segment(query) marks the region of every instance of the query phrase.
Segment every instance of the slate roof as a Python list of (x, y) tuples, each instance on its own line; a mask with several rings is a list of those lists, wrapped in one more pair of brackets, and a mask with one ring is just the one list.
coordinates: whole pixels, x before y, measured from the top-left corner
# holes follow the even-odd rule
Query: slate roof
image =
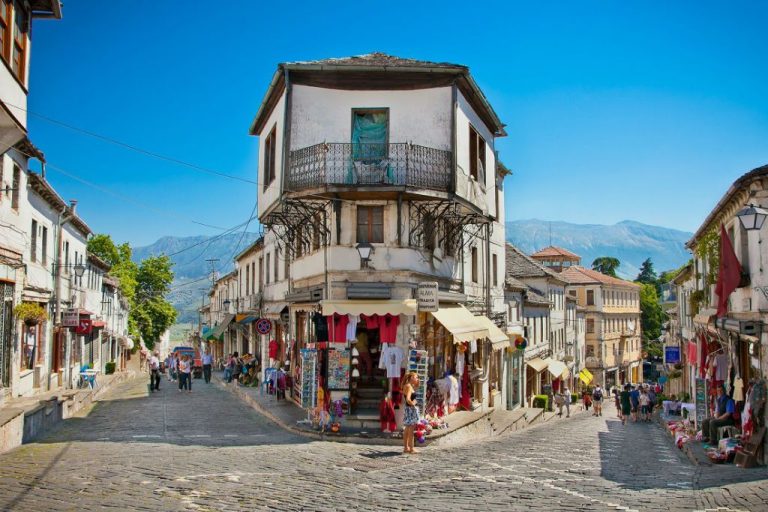
[(380, 52), (375, 52), (367, 54), (336, 58), (329, 58), (311, 61), (302, 61), (290, 62), (284, 63), (288, 66), (317, 66), (350, 67), (373, 66), (382, 67), (405, 68), (454, 68), (462, 70), (468, 70), (466, 66), (452, 63), (427, 61), (400, 57), (387, 54)]
[(534, 304), (551, 305), (550, 300), (539, 291), (534, 288), (528, 287), (526, 298), (526, 302)]
[(561, 277), (571, 284), (603, 284), (607, 285), (628, 287), (635, 288), (640, 288), (640, 285), (632, 282), (612, 277), (593, 270), (578, 266), (573, 266), (564, 270), (560, 274)]
[(506, 279), (513, 278), (517, 279), (538, 277), (549, 278), (553, 278), (559, 281), (564, 281), (559, 274), (551, 270), (530, 257), (508, 242), (506, 245)]
[(528, 287), (521, 281), (513, 277), (507, 276), (505, 279), (505, 283), (507, 288), (519, 290), (527, 290)]
[(565, 249), (559, 247), (553, 246), (549, 246), (531, 255), (534, 258), (557, 257), (565, 257), (575, 259), (581, 259), (581, 257)]

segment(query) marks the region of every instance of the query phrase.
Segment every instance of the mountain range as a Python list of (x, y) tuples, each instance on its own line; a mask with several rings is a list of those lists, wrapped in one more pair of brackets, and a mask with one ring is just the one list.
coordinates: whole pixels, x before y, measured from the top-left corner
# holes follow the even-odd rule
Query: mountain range
[(678, 268), (691, 258), (685, 247), (685, 243), (692, 237), (692, 233), (663, 227), (648, 225), (629, 220), (612, 225), (576, 224), (560, 221), (546, 221), (535, 219), (510, 221), (506, 223), (506, 239), (527, 254), (531, 254), (547, 246), (552, 245), (564, 248), (582, 257), (582, 266), (589, 267), (597, 257), (614, 257), (620, 260), (621, 264), (617, 271), (618, 275), (626, 279), (635, 279), (639, 272), (639, 267), (645, 259), (651, 258), (657, 273)]
[[(594, 259), (603, 256), (616, 257), (622, 262), (617, 271), (621, 278), (634, 279), (639, 272), (639, 267), (646, 258), (651, 258), (657, 273), (679, 267), (690, 258), (684, 246), (685, 242), (691, 238), (691, 233), (629, 221), (620, 222), (614, 225), (575, 224), (566, 222), (531, 219), (506, 222), (506, 239), (524, 252), (530, 254), (549, 245), (559, 246), (577, 254), (582, 257), (582, 265), (589, 267)], [(222, 276), (233, 269), (233, 257), (258, 238), (258, 234), (237, 232), (221, 236), (163, 237), (151, 245), (134, 248), (133, 257), (137, 262), (151, 255), (169, 254), (174, 264), (175, 278), (169, 298), (179, 312), (178, 323), (197, 322), (197, 309), (210, 286), (211, 264), (206, 260), (214, 259), (217, 274)]]

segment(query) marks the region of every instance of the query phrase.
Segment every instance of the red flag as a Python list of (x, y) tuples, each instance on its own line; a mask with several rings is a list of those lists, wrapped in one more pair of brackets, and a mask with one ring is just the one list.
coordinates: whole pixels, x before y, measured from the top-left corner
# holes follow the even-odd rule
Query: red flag
[(729, 295), (737, 288), (741, 279), (742, 268), (733, 248), (731, 241), (725, 230), (724, 226), (721, 223), (720, 258), (719, 273), (715, 292), (718, 296), (718, 301), (717, 316), (722, 317), (726, 315)]

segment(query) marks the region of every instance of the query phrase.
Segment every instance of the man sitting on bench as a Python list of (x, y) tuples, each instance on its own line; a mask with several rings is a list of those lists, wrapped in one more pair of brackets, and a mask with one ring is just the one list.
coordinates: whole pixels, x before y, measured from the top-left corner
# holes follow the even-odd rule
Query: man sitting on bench
[(734, 425), (735, 421), (734, 415), (736, 411), (735, 406), (735, 402), (729, 397), (725, 395), (723, 387), (719, 386), (717, 390), (716, 408), (714, 417), (705, 419), (702, 423), (702, 441), (709, 443), (718, 443), (717, 432), (719, 427)]

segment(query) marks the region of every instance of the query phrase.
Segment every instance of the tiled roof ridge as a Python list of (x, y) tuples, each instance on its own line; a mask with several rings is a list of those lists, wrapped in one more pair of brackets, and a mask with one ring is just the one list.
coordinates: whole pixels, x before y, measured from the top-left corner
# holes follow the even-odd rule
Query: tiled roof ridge
[(546, 256), (553, 253), (560, 256), (563, 256), (580, 259), (582, 258), (578, 255), (561, 247), (551, 245), (533, 253), (532, 257), (542, 256)]
[(518, 248), (509, 242), (506, 242), (506, 247), (514, 251), (516, 254), (541, 271), (542, 275), (548, 277), (553, 277), (559, 280), (562, 280), (561, 276), (556, 272), (548, 268), (537, 261), (528, 255), (523, 252)]
[(454, 63), (429, 61), (397, 56), (378, 51), (370, 52), (370, 53), (340, 57), (336, 57), (307, 61), (301, 61), (285, 62), (284, 65), (292, 65), (299, 66), (306, 65), (310, 66), (315, 65), (334, 65), (349, 66), (372, 64), (376, 65), (409, 66), (441, 67), (450, 68), (461, 68), (466, 69), (466, 66)]
[(572, 266), (562, 272), (565, 278), (572, 281), (570, 274), (577, 272), (586, 277), (592, 280), (601, 283), (633, 287), (635, 288), (641, 286), (636, 283), (607, 275), (592, 269), (588, 269), (581, 266)]

